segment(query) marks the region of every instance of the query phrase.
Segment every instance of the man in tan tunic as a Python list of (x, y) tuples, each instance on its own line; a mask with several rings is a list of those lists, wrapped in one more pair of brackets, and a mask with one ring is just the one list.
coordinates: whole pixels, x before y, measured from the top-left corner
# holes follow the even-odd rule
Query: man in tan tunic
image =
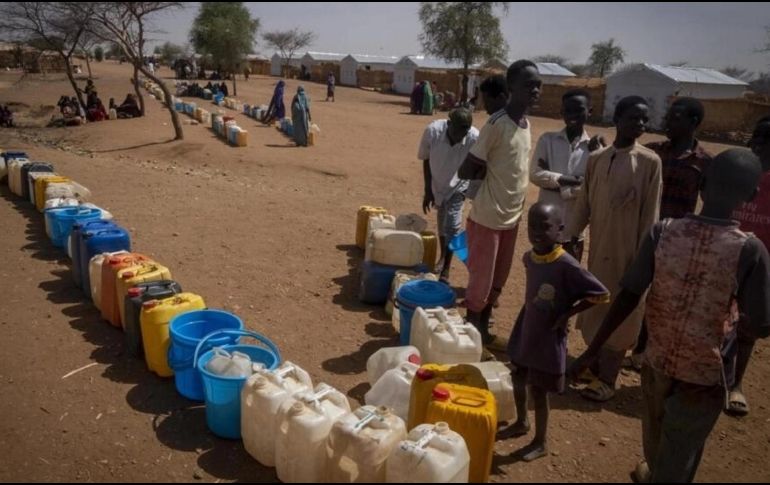
[[(588, 161), (583, 189), (576, 202), (574, 214), (567, 228), (567, 234), (575, 240), (590, 223), (590, 247), (588, 268), (610, 291), (613, 299), (619, 291), (620, 280), (632, 263), (643, 241), (658, 218), (662, 182), (661, 177), (661, 160), (654, 152), (637, 143), (637, 139), (643, 134), (648, 120), (648, 108), (645, 100), (637, 95), (621, 99), (616, 106), (613, 120), (616, 126), (616, 138), (613, 145), (593, 153)], [(606, 401), (614, 397), (616, 381), (626, 352), (634, 346), (639, 334), (645, 306), (640, 305), (606, 343), (591, 371), (593, 375), (585, 376), (590, 382), (582, 394), (586, 398), (599, 401)], [(602, 305), (590, 309), (579, 316), (577, 324), (587, 344), (592, 342), (610, 306)]]

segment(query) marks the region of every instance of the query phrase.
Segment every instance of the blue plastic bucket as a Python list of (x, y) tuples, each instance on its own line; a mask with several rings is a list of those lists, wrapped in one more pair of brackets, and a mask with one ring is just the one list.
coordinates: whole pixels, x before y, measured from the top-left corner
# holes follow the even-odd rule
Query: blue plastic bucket
[[(177, 390), (181, 395), (191, 400), (204, 401), (204, 392), (200, 374), (194, 364), (194, 357), (195, 351), (202, 338), (218, 330), (243, 330), (243, 321), (235, 315), (224, 311), (207, 309), (180, 313), (171, 319), (169, 329), (171, 340), (168, 352), (168, 358), (169, 366), (174, 370), (175, 382)], [(238, 337), (233, 335), (223, 335), (216, 338), (211, 338), (201, 350), (205, 352), (214, 347), (235, 344)]]
[(409, 345), (410, 341), (411, 325), (414, 312), (418, 307), (425, 309), (430, 309), (438, 307), (450, 308), (455, 305), (456, 295), (450, 286), (444, 283), (426, 280), (416, 280), (405, 283), (398, 291), (396, 301), (400, 314), (400, 345)]
[(453, 237), (448, 246), (449, 250), (453, 251), (455, 257), (459, 259), (467, 265), (468, 252), (467, 245), (467, 239), (466, 232), (462, 230), (462, 232)]
[(219, 437), (231, 439), (241, 439), (241, 390), (247, 378), (243, 377), (236, 377), (220, 376), (213, 374), (206, 369), (206, 365), (214, 356), (213, 348), (200, 355), (200, 351), (210, 338), (226, 335), (244, 336), (253, 337), (268, 348), (241, 344), (223, 346), (222, 349), (228, 352), (238, 351), (248, 355), (254, 363), (263, 363), (267, 369), (274, 370), (281, 362), (280, 351), (270, 340), (258, 333), (245, 330), (219, 330), (208, 335), (201, 340), (196, 349), (194, 357), (202, 379), (206, 406), (206, 418), (209, 429)]

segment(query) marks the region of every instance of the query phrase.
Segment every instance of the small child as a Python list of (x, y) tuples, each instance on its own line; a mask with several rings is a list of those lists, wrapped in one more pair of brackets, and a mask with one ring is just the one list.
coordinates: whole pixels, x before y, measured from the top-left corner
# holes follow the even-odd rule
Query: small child
[(567, 324), (571, 317), (595, 304), (609, 302), (609, 291), (560, 246), (561, 234), (564, 228), (562, 210), (555, 205), (538, 202), (528, 212), (528, 235), (534, 249), (523, 257), (526, 270), (526, 299), (512, 332), (508, 350), (512, 364), (517, 368), (513, 375), (517, 420), (504, 434), (523, 436), (529, 432), (530, 426), (527, 415), (527, 385), (529, 385), (535, 402), (536, 434), (533, 442), (519, 451), (523, 460), (528, 462), (547, 455), (546, 435), (549, 412), (549, 393), (564, 393), (567, 347)]
[(620, 283), (621, 290), (588, 349), (570, 368), (570, 375), (577, 375), (593, 361), (607, 340), (639, 303), (647, 290), (646, 315), (648, 338), (641, 384), (644, 399), (642, 437), (645, 462), (638, 464), (635, 474), (636, 481), (660, 483), (691, 482), (694, 478), (708, 437), (721, 413), (726, 397), (725, 373), (720, 352), (727, 336), (735, 330), (735, 310), (740, 311), (742, 331), (755, 337), (766, 337), (770, 332), (770, 258), (763, 244), (755, 237), (740, 230), (738, 222), (730, 219), (733, 211), (755, 196), (762, 171), (758, 159), (747, 149), (730, 149), (717, 156), (707, 168), (702, 195), (704, 203), (700, 216), (688, 215), (680, 219), (667, 219), (653, 226), (633, 263)]

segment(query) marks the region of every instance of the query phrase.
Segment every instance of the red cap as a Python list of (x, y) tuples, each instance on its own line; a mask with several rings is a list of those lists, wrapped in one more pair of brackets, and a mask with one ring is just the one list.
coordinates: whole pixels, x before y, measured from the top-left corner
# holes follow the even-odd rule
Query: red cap
[(132, 278), (136, 275), (134, 273), (129, 271), (130, 272), (124, 272), (121, 277), (123, 278), (121, 279), (127, 279)]
[(415, 354), (411, 354), (408, 358), (408, 362), (416, 365), (420, 365), (421, 363), (421, 359), (419, 355)]
[(443, 401), (449, 400), (450, 396), (450, 392), (446, 389), (441, 387), (437, 387), (433, 389), (432, 394), (434, 400)]
[(141, 296), (143, 292), (143, 289), (139, 287), (133, 287), (128, 289), (128, 296), (133, 298), (134, 297)]
[(419, 369), (418, 369), (416, 373), (416, 377), (423, 381), (433, 379), (434, 377), (434, 373), (427, 369), (421, 368)]
[(158, 300), (150, 300), (143, 303), (143, 308), (148, 309), (152, 308), (158, 305)]

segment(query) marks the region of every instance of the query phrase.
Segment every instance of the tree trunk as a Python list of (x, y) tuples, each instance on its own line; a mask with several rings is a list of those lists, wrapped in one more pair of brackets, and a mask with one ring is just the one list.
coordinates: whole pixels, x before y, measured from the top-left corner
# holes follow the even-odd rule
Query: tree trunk
[(76, 83), (72, 69), (70, 59), (63, 55), (62, 56), (65, 62), (66, 72), (68, 78), (75, 93), (77, 100), (85, 113), (86, 108), (86, 104), (83, 100), (82, 94)]
[(140, 112), (143, 117), (146, 113), (145, 110), (145, 103), (144, 98), (141, 91), (138, 80), (138, 69), (135, 64), (134, 68), (133, 81), (133, 85), (135, 93), (139, 102)]
[(87, 65), (88, 75), (89, 73), (89, 78), (93, 78), (90, 63), (89, 57), (87, 53), (86, 52), (85, 57)]
[(184, 135), (182, 125), (179, 119), (178, 114), (174, 109), (173, 103), (171, 101), (172, 95), (162, 80), (149, 72), (144, 65), (138, 68), (141, 72), (155, 83), (159, 85), (163, 92), (166, 100), (166, 107), (170, 114), (175, 133), (175, 140), (184, 140)]
[(232, 78), (233, 76), (233, 96), (236, 97), (237, 97), (237, 85), (236, 81), (237, 73), (234, 72)]
[(468, 100), (468, 83), (469, 85), (468, 67), (466, 63), (463, 70), (462, 85), (461, 102), (465, 104)]

